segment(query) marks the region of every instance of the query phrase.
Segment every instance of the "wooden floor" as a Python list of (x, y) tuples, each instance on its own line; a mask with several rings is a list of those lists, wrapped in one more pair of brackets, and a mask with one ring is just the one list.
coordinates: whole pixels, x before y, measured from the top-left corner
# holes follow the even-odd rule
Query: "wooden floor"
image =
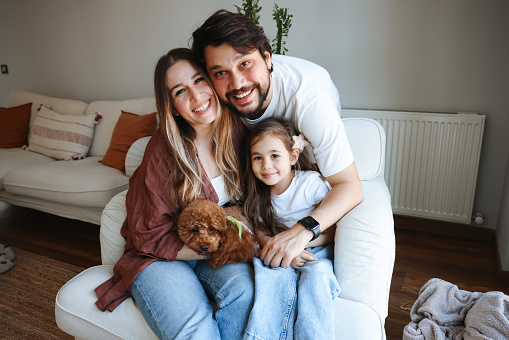
[[(404, 326), (410, 322), (409, 310), (417, 297), (420, 287), (430, 279), (436, 277), (456, 284), (460, 289), (483, 292), (497, 290), (509, 295), (509, 276), (507, 272), (500, 272), (493, 230), (426, 220), (395, 216), (396, 245), (396, 257), (391, 288), (389, 306), (389, 315), (386, 321), (386, 331), (388, 340), (401, 339)], [(29, 209), (17, 207), (0, 202), (0, 243), (9, 245), (80, 266), (87, 267), (100, 264), (99, 226), (78, 221), (58, 217)]]

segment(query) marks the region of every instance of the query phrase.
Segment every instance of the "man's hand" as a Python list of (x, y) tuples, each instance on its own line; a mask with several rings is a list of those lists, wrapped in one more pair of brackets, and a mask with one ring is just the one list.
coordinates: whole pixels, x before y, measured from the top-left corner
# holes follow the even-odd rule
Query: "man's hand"
[(278, 267), (288, 268), (290, 265), (293, 259), (302, 253), (306, 247), (308, 243), (314, 236), (313, 232), (308, 230), (302, 225), (302, 224), (298, 223), (295, 226), (270, 238), (265, 244), (258, 255), (265, 265), (273, 267), (273, 268)]

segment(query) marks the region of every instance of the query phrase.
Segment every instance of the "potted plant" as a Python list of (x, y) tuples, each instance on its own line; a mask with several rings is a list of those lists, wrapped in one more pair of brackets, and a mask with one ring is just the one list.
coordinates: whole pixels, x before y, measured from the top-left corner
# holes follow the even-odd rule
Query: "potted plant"
[[(272, 41), (273, 54), (284, 54), (289, 51), (285, 46), (289, 31), (291, 27), (293, 15), (289, 14), (288, 8), (281, 8), (276, 4), (274, 4), (273, 13), (273, 20), (275, 21), (277, 29), (276, 37)], [(258, 5), (259, 0), (243, 0), (242, 7), (234, 5), (239, 13), (242, 13), (252, 19), (255, 24), (259, 25), (260, 13), (262, 7)]]

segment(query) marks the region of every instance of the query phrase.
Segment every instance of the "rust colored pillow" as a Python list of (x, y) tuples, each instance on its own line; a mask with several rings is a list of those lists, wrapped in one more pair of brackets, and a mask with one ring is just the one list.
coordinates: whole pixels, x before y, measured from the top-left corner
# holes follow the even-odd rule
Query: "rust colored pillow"
[(27, 144), (27, 138), (29, 130), (29, 125), (32, 103), (28, 103), (17, 107), (7, 108), (0, 108), (0, 148), (12, 148), (21, 147)]
[(109, 147), (102, 161), (102, 164), (115, 168), (125, 173), (125, 157), (131, 145), (137, 140), (144, 137), (152, 135), (156, 128), (157, 120), (155, 112), (145, 115), (138, 115), (131, 113), (122, 111), (121, 115), (114, 129)]

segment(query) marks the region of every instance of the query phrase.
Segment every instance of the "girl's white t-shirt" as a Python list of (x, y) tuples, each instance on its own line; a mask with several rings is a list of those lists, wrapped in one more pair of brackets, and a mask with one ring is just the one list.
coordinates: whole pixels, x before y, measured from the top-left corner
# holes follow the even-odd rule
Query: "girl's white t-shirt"
[(308, 215), (315, 209), (316, 204), (322, 201), (330, 189), (319, 172), (313, 171), (295, 171), (294, 177), (289, 187), (282, 194), (278, 195), (271, 194), (271, 202), (278, 220), (289, 228), (293, 227), (299, 220)]

